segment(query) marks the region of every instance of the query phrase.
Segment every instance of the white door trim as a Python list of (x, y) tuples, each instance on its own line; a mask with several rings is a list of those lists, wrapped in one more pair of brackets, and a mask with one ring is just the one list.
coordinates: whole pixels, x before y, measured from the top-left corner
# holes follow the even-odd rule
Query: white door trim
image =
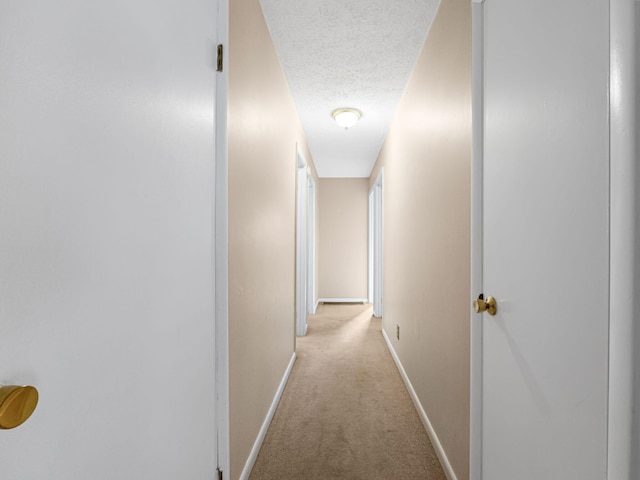
[(634, 321), (640, 312), (634, 311), (634, 297), (637, 293), (634, 276), (637, 263), (636, 240), (636, 163), (637, 147), (636, 129), (636, 67), (637, 58), (635, 32), (636, 9), (638, 5), (634, 0), (610, 0), (610, 182), (610, 294), (609, 385), (608, 464), (608, 479), (634, 480), (640, 474), (633, 449), (634, 436), (638, 435), (638, 421), (633, 416), (634, 394), (634, 374), (634, 356), (638, 348), (638, 337), (634, 331)]
[(373, 304), (374, 300), (373, 291), (374, 265), (374, 189), (372, 185), (368, 195), (368, 302)]
[(229, 0), (218, 0), (218, 43), (223, 45), (225, 55), (223, 55), (223, 71), (217, 73), (216, 92), (215, 148), (216, 155), (215, 162), (215, 273), (214, 285), (215, 291), (215, 343), (216, 353), (215, 357), (216, 393), (217, 448), (217, 464), (219, 469), (228, 474), (230, 466), (229, 387), (229, 340), (228, 317), (228, 249), (228, 120), (227, 116), (228, 100), (228, 58), (229, 18)]
[(383, 317), (383, 300), (384, 268), (384, 206), (383, 193), (384, 173), (382, 168), (369, 192), (373, 195), (373, 208), (372, 219), (373, 223), (372, 242), (371, 246), (373, 251), (372, 267), (371, 271), (372, 275), (372, 299), (374, 316), (379, 317)]
[(297, 185), (296, 190), (296, 300), (296, 336), (302, 336), (306, 335), (307, 327), (307, 266), (308, 259), (307, 246), (307, 238), (308, 232), (307, 223), (308, 204), (307, 200), (308, 190), (308, 183), (307, 162), (299, 146), (300, 145), (296, 145), (296, 181)]
[[(638, 466), (633, 464), (635, 455), (632, 449), (634, 436), (638, 436), (638, 421), (632, 415), (634, 388), (634, 359), (639, 347), (633, 327), (634, 319), (640, 312), (634, 311), (635, 278), (637, 261), (635, 224), (636, 206), (636, 114), (636, 60), (634, 0), (611, 0), (610, 7), (611, 34), (610, 107), (610, 166), (611, 170), (610, 201), (610, 304), (609, 369), (608, 480), (630, 480), (638, 477)], [(483, 3), (474, 1), (472, 5), (472, 81), (473, 101), (472, 218), (471, 293), (475, 296), (482, 291), (482, 204), (484, 56), (483, 52), (484, 36)], [(470, 480), (482, 480), (482, 324), (474, 314), (470, 313), (471, 330), (470, 467)]]
[(316, 222), (316, 185), (313, 176), (307, 166), (308, 184), (308, 209), (307, 222), (308, 226), (307, 247), (308, 258), (307, 267), (307, 314), (315, 314), (316, 310), (315, 291), (315, 250)]

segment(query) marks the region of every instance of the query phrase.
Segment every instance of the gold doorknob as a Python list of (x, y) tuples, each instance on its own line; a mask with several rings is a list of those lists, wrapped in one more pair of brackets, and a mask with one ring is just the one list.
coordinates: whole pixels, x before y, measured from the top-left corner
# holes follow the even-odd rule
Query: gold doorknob
[(39, 396), (36, 388), (31, 386), (0, 386), (0, 429), (12, 429), (24, 423), (31, 415), (34, 411), (37, 405)]
[(497, 306), (496, 301), (494, 297), (490, 296), (485, 300), (483, 294), (480, 294), (478, 299), (474, 300), (473, 305), (474, 309), (476, 313), (481, 313), (485, 311), (491, 315), (495, 315), (497, 311)]

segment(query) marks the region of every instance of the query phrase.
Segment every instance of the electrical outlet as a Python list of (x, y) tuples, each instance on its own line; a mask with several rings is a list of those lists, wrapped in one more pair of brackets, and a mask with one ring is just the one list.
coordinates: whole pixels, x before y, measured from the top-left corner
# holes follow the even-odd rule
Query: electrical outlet
[(401, 326), (397, 325), (396, 332), (397, 340), (401, 339), (400, 338), (400, 327)]

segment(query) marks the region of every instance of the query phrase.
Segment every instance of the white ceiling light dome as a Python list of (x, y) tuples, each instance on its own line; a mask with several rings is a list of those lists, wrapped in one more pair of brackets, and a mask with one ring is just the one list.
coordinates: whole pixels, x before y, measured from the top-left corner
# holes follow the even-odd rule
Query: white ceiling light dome
[(361, 117), (362, 113), (358, 110), (353, 108), (340, 108), (332, 111), (332, 116), (340, 127), (347, 129), (355, 125)]

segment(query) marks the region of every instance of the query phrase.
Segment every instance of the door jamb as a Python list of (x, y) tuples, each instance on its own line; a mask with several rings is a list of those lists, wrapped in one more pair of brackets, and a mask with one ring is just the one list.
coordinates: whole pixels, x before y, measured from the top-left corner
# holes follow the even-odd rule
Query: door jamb
[(315, 243), (316, 227), (316, 184), (308, 166), (307, 166), (308, 188), (308, 193), (307, 197), (308, 203), (307, 226), (308, 235), (307, 236), (307, 254), (308, 258), (307, 265), (307, 314), (315, 314), (316, 310), (315, 291), (315, 259), (316, 247)]
[(376, 317), (383, 318), (384, 272), (384, 186), (384, 172), (382, 168), (370, 190), (373, 200), (369, 205), (373, 207), (373, 211), (370, 217), (372, 220), (372, 234), (370, 247), (372, 251), (372, 267), (370, 272), (371, 276), (373, 312)]
[(638, 290), (636, 270), (640, 264), (637, 257), (636, 192), (637, 186), (636, 157), (637, 153), (636, 106), (637, 69), (636, 34), (636, 8), (640, 8), (640, 3), (633, 0), (610, 0), (610, 77), (609, 92), (610, 126), (610, 281), (609, 304), (609, 376), (608, 461), (607, 476), (608, 480), (638, 478), (640, 467), (636, 459), (638, 446), (639, 422), (633, 413), (635, 391), (637, 391), (638, 373), (633, 371), (639, 348), (639, 337), (634, 328), (634, 322), (640, 312), (633, 302)]
[(368, 299), (369, 303), (373, 304), (374, 300), (373, 286), (374, 272), (374, 186), (372, 186), (368, 194)]
[(308, 255), (307, 250), (308, 221), (307, 217), (308, 207), (308, 180), (307, 163), (299, 145), (296, 145), (296, 255), (296, 287), (295, 291), (296, 303), (296, 336), (305, 336), (307, 329), (307, 269)]

